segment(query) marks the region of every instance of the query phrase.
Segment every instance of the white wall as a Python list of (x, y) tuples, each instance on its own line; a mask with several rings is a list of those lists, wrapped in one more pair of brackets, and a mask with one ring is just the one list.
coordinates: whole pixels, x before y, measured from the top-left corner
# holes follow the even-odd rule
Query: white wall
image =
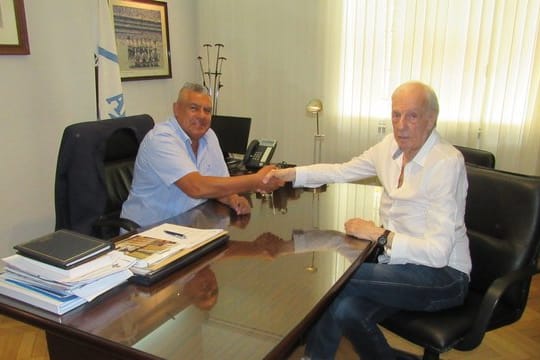
[[(322, 52), (325, 36), (327, 10), (334, 1), (322, 0), (277, 0), (273, 1), (251, 0), (198, 0), (197, 5), (200, 43), (221, 43), (225, 45), (221, 53), (228, 59), (223, 66), (222, 80), (224, 85), (219, 97), (218, 113), (225, 115), (242, 115), (252, 117), (251, 138), (273, 138), (279, 141), (273, 160), (302, 164), (310, 163), (313, 159), (313, 135), (316, 129), (314, 118), (305, 112), (305, 107), (311, 98), (320, 98), (325, 102), (326, 89), (321, 85), (326, 75)], [(206, 51), (199, 45), (199, 54), (206, 59)]]
[[(222, 55), (228, 58), (223, 67), (222, 88), (218, 109), (220, 114), (247, 115), (253, 118), (251, 138), (275, 138), (279, 143), (273, 160), (304, 164), (312, 161), (315, 122), (305, 113), (305, 106), (311, 98), (320, 97), (324, 103), (326, 90), (321, 85), (328, 72), (324, 69), (321, 51), (322, 41), (328, 41), (325, 26), (332, 22), (320, 16), (333, 8), (332, 1), (324, 0), (168, 0), (168, 8), (173, 79), (123, 82), (128, 114), (149, 113), (157, 122), (169, 115), (179, 87), (186, 81), (201, 81), (196, 57), (203, 54), (202, 43), (221, 43), (225, 45)], [(0, 185), (2, 189), (0, 225), (0, 256), (10, 255), (13, 245), (54, 230), (54, 177), (58, 147), (63, 130), (68, 124), (95, 119), (93, 53), (95, 46), (97, 15), (97, 0), (24, 0), (31, 54), (27, 56), (0, 56), (0, 163), (2, 167)], [(328, 134), (332, 131), (323, 114), (322, 130)], [(325, 154), (330, 154), (331, 144), (325, 144)]]
[[(94, 84), (93, 55), (96, 42), (97, 0), (24, 0), (31, 54), (26, 56), (0, 56), (0, 161), (1, 167), (0, 186), (2, 193), (0, 204), (0, 257), (12, 253), (12, 245), (54, 230), (54, 180), (57, 152), (63, 129), (72, 123), (96, 119)], [(148, 113), (158, 122), (170, 114), (172, 104), (182, 83), (193, 79), (196, 74), (195, 58), (196, 36), (194, 29), (194, 0), (175, 0), (168, 3), (173, 79), (123, 82), (128, 114)]]

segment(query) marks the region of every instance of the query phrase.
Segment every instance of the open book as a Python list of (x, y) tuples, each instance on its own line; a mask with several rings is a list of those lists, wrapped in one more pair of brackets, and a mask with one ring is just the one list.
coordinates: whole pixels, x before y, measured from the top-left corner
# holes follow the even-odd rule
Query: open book
[(137, 259), (136, 263), (131, 269), (133, 273), (142, 275), (147, 274), (160, 269), (180, 258), (203, 246), (228, 234), (226, 230), (220, 229), (200, 229), (171, 224), (162, 224), (123, 240), (118, 241), (115, 245), (117, 250), (124, 252), (124, 253)]

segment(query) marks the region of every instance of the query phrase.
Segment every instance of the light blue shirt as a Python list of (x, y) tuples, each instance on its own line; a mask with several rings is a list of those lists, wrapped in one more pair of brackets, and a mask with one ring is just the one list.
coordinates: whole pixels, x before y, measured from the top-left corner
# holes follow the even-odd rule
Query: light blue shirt
[(229, 176), (229, 175), (217, 137), (211, 128), (199, 141), (198, 155), (194, 153), (191, 147), (191, 140), (179, 125), (175, 117), (170, 117), (167, 121), (156, 125), (145, 137), (141, 143), (137, 156), (134, 168), (134, 176), (131, 191), (122, 208), (121, 217), (135, 221), (143, 227), (169, 218), (192, 208), (206, 201), (206, 199), (195, 199), (190, 197), (175, 185), (176, 181), (189, 173), (198, 172), (204, 176)]
[(317, 186), (328, 183), (350, 182), (376, 175), (384, 189), (381, 197), (380, 216), (383, 227), (394, 232), (392, 248), (388, 260), (390, 264), (414, 263), (434, 267), (449, 266), (470, 275), (471, 262), (464, 218), (467, 191), (468, 185), (463, 155), (434, 130), (411, 162), (405, 166), (402, 187), (398, 185), (403, 159), (403, 155), (391, 133), (385, 137), (382, 141), (358, 156), (343, 164), (319, 164), (296, 168), (295, 186)]

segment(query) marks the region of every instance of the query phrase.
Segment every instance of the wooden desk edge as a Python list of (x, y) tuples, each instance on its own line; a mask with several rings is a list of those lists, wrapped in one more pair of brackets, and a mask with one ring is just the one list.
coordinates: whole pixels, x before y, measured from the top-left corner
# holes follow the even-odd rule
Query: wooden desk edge
[(312, 325), (325, 310), (328, 307), (339, 291), (345, 284), (356, 270), (365, 260), (373, 250), (375, 247), (375, 242), (370, 242), (367, 249), (355, 260), (347, 270), (331, 288), (328, 292), (315, 306), (297, 326), (275, 346), (273, 350), (264, 357), (265, 360), (269, 360), (274, 359), (279, 360), (288, 358), (297, 346), (301, 344), (306, 333)]

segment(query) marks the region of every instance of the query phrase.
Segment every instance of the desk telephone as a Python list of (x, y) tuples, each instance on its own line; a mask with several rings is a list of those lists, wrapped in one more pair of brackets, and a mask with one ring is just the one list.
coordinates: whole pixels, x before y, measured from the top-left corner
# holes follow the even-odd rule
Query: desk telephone
[(262, 140), (252, 140), (248, 146), (244, 157), (243, 162), (246, 168), (251, 169), (257, 169), (269, 164), (274, 152), (277, 145), (277, 140), (260, 139)]

